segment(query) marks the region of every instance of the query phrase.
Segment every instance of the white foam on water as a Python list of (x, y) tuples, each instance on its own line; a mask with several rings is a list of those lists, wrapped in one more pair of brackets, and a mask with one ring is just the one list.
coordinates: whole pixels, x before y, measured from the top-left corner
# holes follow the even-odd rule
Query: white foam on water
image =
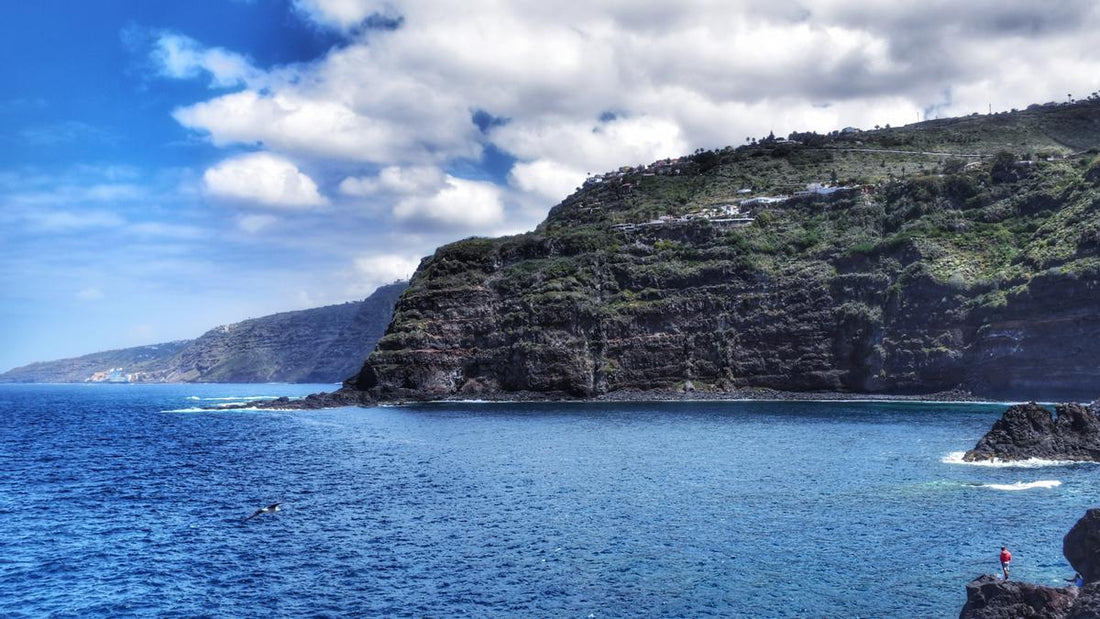
[(950, 453), (940, 459), (943, 463), (995, 468), (1035, 468), (1081, 464), (1088, 464), (1089, 462), (1066, 460), (1050, 460), (1035, 458), (1023, 460), (1008, 460), (994, 459), (970, 462), (963, 459), (966, 452), (959, 451)]
[(1032, 482), (1016, 482), (1012, 484), (981, 484), (981, 487), (998, 490), (1011, 491), (1016, 491), (1040, 488), (1051, 489), (1059, 486), (1063, 483), (1058, 480), (1040, 480)]
[(266, 411), (285, 412), (281, 409), (252, 407), (236, 408), (227, 408), (221, 406), (213, 408), (207, 407), (197, 407), (163, 410), (162, 413), (195, 413), (226, 412), (249, 411)]
[[(265, 400), (274, 400), (281, 396), (259, 395), (261, 396), (243, 396), (221, 397), (203, 397), (191, 396), (186, 399), (190, 400), (213, 401), (242, 401)], [(299, 397), (291, 397), (288, 399), (302, 399)]]

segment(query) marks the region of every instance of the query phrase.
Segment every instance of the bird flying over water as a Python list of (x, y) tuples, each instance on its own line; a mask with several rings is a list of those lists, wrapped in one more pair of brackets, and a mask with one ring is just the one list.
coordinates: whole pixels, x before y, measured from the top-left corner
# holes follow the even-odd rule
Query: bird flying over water
[(245, 521), (249, 520), (262, 514), (278, 512), (280, 503), (274, 503), (270, 505), (257, 510), (252, 514), (243, 520)]

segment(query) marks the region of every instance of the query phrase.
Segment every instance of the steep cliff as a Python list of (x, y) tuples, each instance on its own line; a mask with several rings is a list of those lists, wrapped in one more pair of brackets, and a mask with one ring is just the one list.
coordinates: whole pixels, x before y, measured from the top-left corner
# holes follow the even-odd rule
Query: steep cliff
[(402, 282), (380, 287), (364, 301), (271, 315), (215, 328), (194, 340), (97, 353), (77, 358), (31, 364), (0, 375), (0, 382), (81, 382), (90, 381), (147, 382), (337, 382), (355, 374), (384, 331), (392, 315), (394, 304), (408, 284)]
[(996, 397), (1093, 397), (1100, 367), (1088, 344), (1100, 331), (1100, 159), (1083, 149), (1100, 145), (1100, 103), (1087, 103), (938, 121), (894, 129), (838, 135), (792, 134), (794, 140), (715, 150), (596, 177), (553, 209), (535, 232), (498, 239), (472, 238), (445, 246), (424, 260), (397, 307), (393, 322), (362, 371), (344, 387), (383, 398), (506, 397), (589, 397), (620, 392), (694, 390), (719, 394), (754, 388), (896, 394), (959, 389)]

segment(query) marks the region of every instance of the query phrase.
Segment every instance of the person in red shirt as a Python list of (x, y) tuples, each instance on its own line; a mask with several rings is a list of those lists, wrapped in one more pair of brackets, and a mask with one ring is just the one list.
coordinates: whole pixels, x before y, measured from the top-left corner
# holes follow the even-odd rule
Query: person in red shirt
[(1010, 563), (1013, 555), (1008, 551), (1006, 547), (1002, 547), (999, 557), (1004, 575), (1004, 580), (1009, 580)]

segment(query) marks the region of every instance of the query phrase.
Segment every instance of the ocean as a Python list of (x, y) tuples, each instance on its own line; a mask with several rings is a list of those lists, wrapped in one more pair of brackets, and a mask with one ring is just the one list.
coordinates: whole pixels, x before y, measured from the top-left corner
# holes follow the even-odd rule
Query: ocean
[[(957, 453), (971, 447), (1005, 407), (997, 404), (802, 402), (552, 403), (455, 403), (310, 411), (202, 411), (201, 406), (334, 389), (334, 385), (0, 385), (0, 616), (142, 616), (532, 616), (955, 617), (965, 600), (964, 585), (979, 574), (997, 572), (1000, 546), (1014, 551), (1014, 578), (1058, 586), (1073, 573), (1061, 554), (1061, 538), (1099, 495), (1096, 464), (996, 467), (958, 464)], [(282, 510), (244, 521), (255, 510), (276, 501)]]

